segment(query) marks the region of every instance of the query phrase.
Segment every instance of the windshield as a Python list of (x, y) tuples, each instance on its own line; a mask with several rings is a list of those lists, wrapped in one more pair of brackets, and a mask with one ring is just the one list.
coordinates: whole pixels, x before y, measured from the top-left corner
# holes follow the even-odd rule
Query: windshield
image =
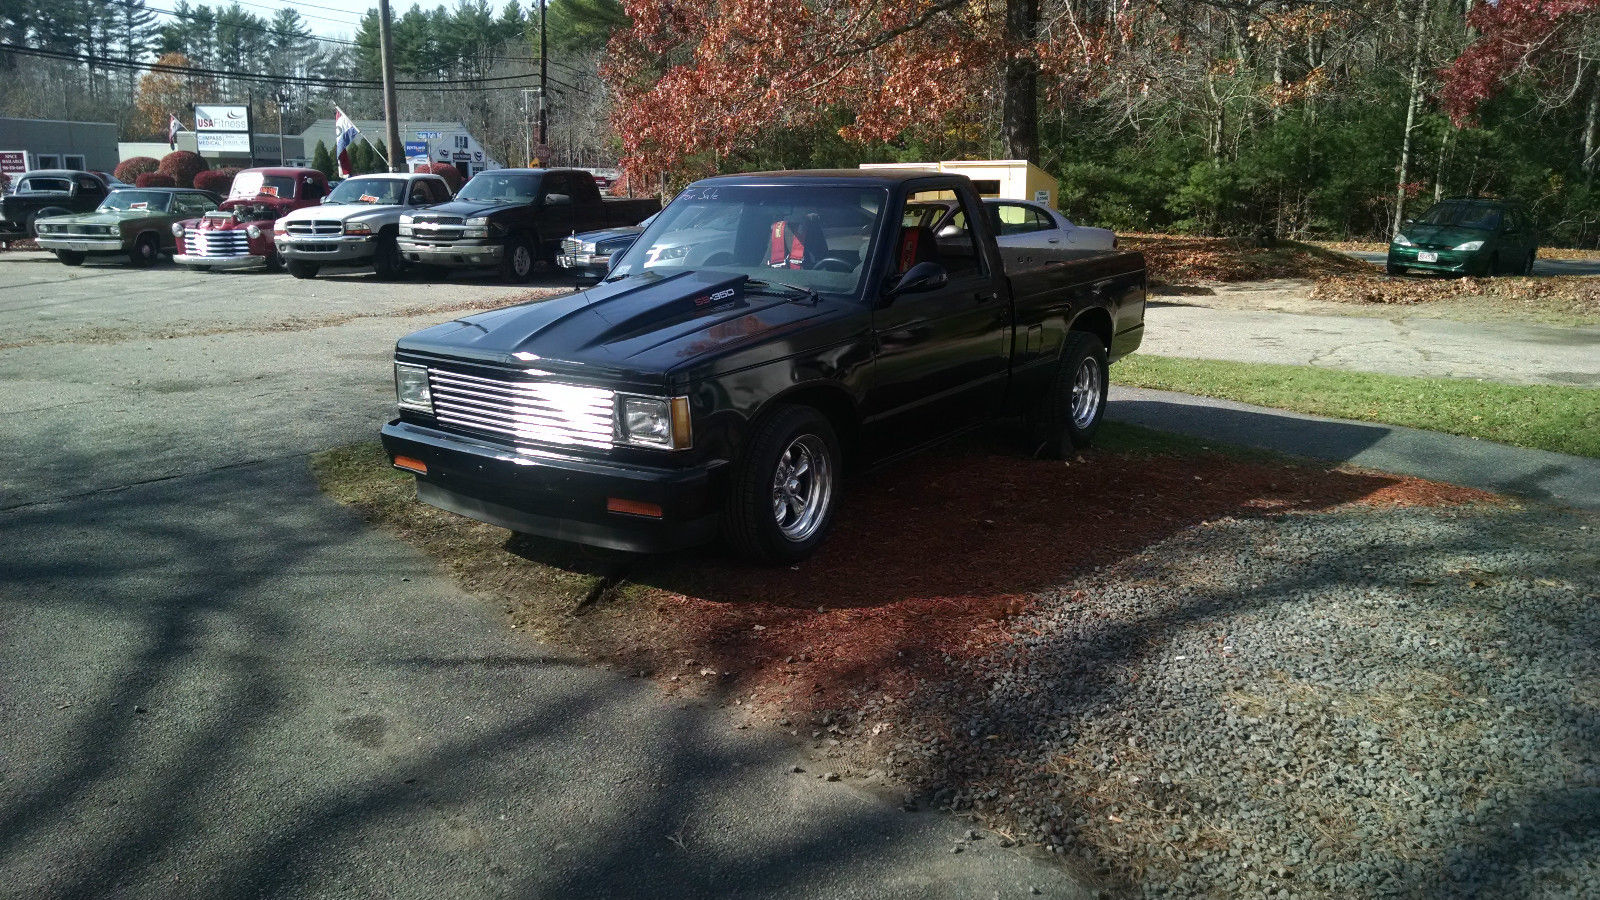
[(403, 180), (379, 178), (355, 178), (340, 183), (325, 200), (326, 204), (343, 204), (398, 205), (404, 203), (407, 182)]
[(887, 201), (887, 191), (880, 188), (781, 186), (693, 186), (680, 193), (657, 217), (612, 270), (612, 277), (646, 274), (665, 275), (691, 269), (708, 269), (830, 294), (852, 296), (860, 292), (873, 237)]
[(538, 195), (540, 175), (525, 173), (507, 173), (485, 172), (473, 177), (457, 195), (456, 200), (510, 203), (521, 203), (532, 202)]
[(169, 193), (156, 191), (120, 190), (112, 193), (100, 206), (100, 210), (110, 211), (131, 210), (146, 210), (156, 212), (165, 212), (169, 210), (172, 197)]
[(1447, 202), (1434, 205), (1416, 221), (1421, 224), (1468, 228), (1482, 230), (1493, 230), (1499, 227), (1502, 219), (1502, 211), (1495, 207), (1479, 204), (1454, 203)]
[(18, 193), (51, 192), (70, 193), (71, 185), (69, 180), (60, 178), (40, 177), (30, 177), (23, 180), (17, 189)]
[(245, 171), (235, 176), (228, 199), (253, 199), (261, 197), (269, 197), (291, 199), (295, 196), (295, 176), (285, 175), (265, 175), (260, 172)]

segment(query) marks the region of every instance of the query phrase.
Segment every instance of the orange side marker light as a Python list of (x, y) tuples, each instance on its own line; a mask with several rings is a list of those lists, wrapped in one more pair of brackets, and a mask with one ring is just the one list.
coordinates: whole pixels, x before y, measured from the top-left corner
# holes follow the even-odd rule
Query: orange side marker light
[(403, 469), (418, 474), (427, 474), (427, 467), (425, 463), (417, 459), (405, 456), (396, 456), (393, 461), (393, 465), (397, 468)]
[(663, 517), (663, 509), (657, 504), (612, 497), (607, 499), (607, 510), (610, 512), (659, 518)]

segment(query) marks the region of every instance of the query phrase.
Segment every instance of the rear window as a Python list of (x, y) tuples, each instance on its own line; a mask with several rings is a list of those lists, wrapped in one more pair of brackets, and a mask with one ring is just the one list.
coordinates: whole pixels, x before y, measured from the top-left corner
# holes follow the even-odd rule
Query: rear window
[(65, 178), (34, 176), (23, 179), (17, 189), (17, 193), (36, 193), (53, 192), (66, 193), (71, 191), (71, 181)]

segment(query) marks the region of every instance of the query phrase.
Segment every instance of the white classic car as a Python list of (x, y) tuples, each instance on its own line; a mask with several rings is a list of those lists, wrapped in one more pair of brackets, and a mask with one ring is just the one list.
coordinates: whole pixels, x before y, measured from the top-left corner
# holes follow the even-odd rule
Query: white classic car
[[(1041, 204), (1018, 200), (986, 198), (984, 202), (999, 246), (1007, 248), (1049, 248), (1094, 251), (1115, 249), (1118, 245), (1115, 233), (1111, 230), (1075, 224), (1060, 213)], [(925, 226), (939, 233), (946, 229), (955, 234), (965, 224), (956, 220), (964, 214), (956, 210), (954, 202), (925, 201), (906, 205), (905, 213), (906, 225)]]

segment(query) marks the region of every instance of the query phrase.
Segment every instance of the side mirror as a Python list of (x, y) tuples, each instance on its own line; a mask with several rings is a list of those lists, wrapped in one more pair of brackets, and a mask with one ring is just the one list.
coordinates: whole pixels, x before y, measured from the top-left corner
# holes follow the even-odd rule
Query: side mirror
[(948, 272), (942, 265), (932, 262), (922, 262), (914, 265), (891, 286), (884, 293), (884, 300), (888, 301), (901, 295), (926, 292), (939, 289), (945, 286), (949, 279)]

